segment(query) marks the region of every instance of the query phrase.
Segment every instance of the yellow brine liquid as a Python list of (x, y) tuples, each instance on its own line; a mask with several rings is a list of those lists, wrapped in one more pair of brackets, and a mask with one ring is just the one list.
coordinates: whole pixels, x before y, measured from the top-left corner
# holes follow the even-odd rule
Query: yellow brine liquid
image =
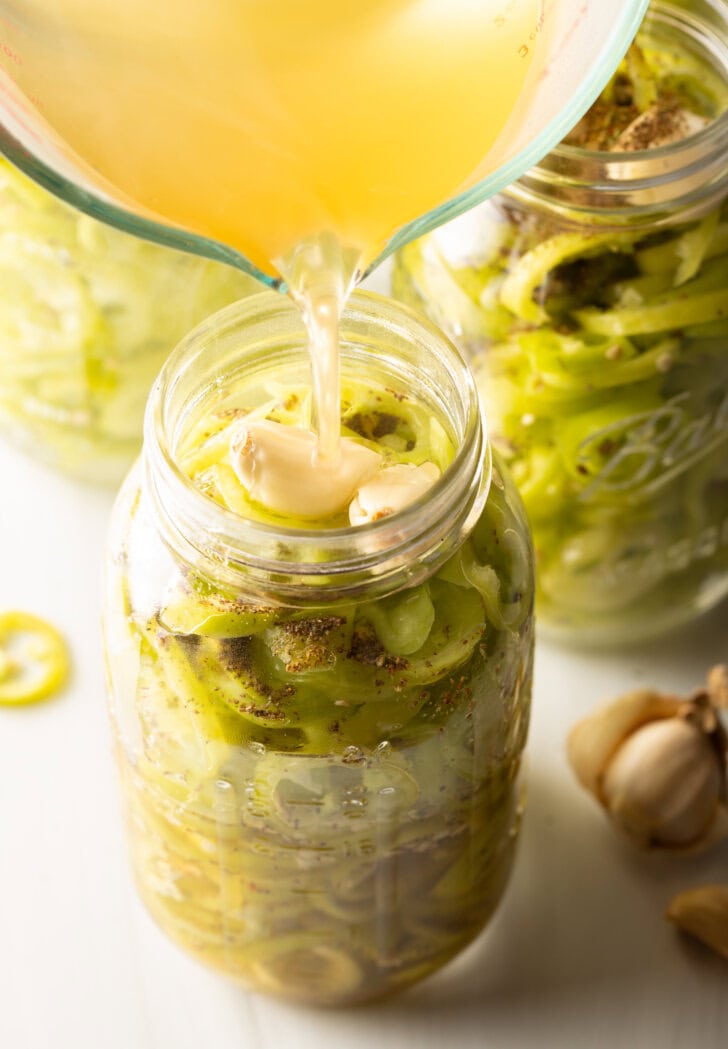
[(338, 421), (335, 319), (354, 280), (398, 228), (435, 207), (500, 163), (495, 144), (521, 93), (537, 40), (541, 0), (123, 0), (0, 0), (0, 34), (10, 42), (0, 61), (54, 129), (95, 170), (135, 202), (162, 219), (232, 246), (267, 273), (284, 275), (302, 307), (320, 358), (329, 362), (315, 384), (319, 389), (318, 423), (330, 454), (334, 454)]

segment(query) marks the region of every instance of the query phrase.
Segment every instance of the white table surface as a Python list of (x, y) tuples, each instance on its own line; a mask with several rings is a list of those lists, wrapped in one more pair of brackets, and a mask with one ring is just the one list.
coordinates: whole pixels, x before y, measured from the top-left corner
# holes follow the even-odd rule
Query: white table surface
[(165, 940), (136, 900), (128, 872), (104, 704), (103, 671), (98, 630), (99, 570), (112, 495), (65, 480), (0, 446), (0, 608), (26, 608), (54, 621), (67, 633), (75, 664), (72, 684), (60, 698), (34, 707), (0, 710), (0, 1048), (5, 1049), (339, 1049), (552, 1049), (724, 1049), (728, 1044), (728, 964), (681, 939), (661, 917), (669, 898), (682, 888), (728, 878), (728, 845), (702, 858), (664, 859), (637, 855), (615, 838), (595, 806), (575, 785), (564, 761), (564, 737), (571, 723), (598, 701), (645, 683), (688, 691), (700, 682), (708, 664), (728, 657), (728, 613), (726, 607), (676, 638), (622, 654), (578, 654), (539, 644), (529, 760), (530, 798), (514, 877), (504, 902), (486, 934), (446, 971), (388, 1004), (350, 1011), (321, 1012), (295, 1008), (245, 993), (209, 973)]

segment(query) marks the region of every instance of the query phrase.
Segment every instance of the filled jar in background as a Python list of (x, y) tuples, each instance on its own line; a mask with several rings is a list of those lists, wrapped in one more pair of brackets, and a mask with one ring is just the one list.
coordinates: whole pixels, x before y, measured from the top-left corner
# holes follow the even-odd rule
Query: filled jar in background
[(144, 407), (151, 384), (169, 353), (183, 335), (208, 315), (259, 288), (256, 282), (233, 268), (146, 242), (104, 225), (61, 202), (0, 158), (0, 433), (26, 451), (75, 476), (103, 483), (118, 483), (140, 447)]
[(508, 880), (521, 812), (520, 761), (527, 733), (532, 669), (533, 560), (525, 515), (515, 488), (485, 439), (474, 384), (453, 346), (424, 319), (376, 295), (357, 293), (349, 302), (342, 319), (342, 438), (409, 478), (430, 470), (427, 489), (397, 512), (372, 513), (358, 526), (338, 512), (306, 520), (271, 511), (244, 491), (234, 468), (239, 426), (310, 426), (310, 383), (304, 324), (290, 301), (265, 293), (221, 312), (184, 340), (163, 371), (149, 399), (143, 456), (125, 483), (115, 510), (108, 561), (105, 630), (111, 702), (136, 880), (143, 900), (162, 928), (194, 956), (250, 987), (309, 1003), (338, 1004), (374, 999), (426, 977), (466, 946), (486, 924)]
[(537, 609), (547, 629), (563, 638), (601, 644), (637, 640), (677, 626), (716, 604), (728, 591), (728, 118), (728, 31), (724, 5), (716, 0), (696, 0), (690, 3), (654, 3), (631, 51), (601, 98), (560, 147), (504, 193), (454, 223), (403, 249), (395, 264), (394, 294), (423, 310), (460, 344), (475, 370), (494, 442), (509, 464), (531, 520), (537, 563)]

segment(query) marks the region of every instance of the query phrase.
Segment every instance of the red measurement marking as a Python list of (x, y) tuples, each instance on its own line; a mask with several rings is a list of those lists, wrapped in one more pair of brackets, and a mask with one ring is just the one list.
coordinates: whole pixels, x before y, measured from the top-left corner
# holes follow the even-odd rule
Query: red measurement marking
[(20, 66), (23, 64), (22, 56), (12, 48), (12, 46), (5, 42), (0, 42), (0, 55), (4, 55), (10, 59), (15, 65)]
[[(568, 43), (582, 22), (585, 16), (588, 15), (590, 0), (586, 0), (580, 8), (575, 19), (566, 33), (563, 38), (559, 40), (558, 51), (561, 51)], [(553, 66), (550, 62), (542, 71), (538, 79), (541, 82), (552, 74), (553, 70)]]
[(588, 14), (589, 6), (589, 0), (587, 0), (582, 5), (579, 10), (576, 17), (560, 42), (560, 50), (567, 45), (581, 24), (584, 18)]
[(27, 104), (28, 100), (22, 96), (14, 81), (0, 68), (0, 101), (7, 117), (6, 123), (14, 137), (18, 138), (14, 125), (21, 130), (20, 142), (29, 139), (44, 148), (46, 144), (45, 138), (35, 130), (35, 124), (37, 120)]

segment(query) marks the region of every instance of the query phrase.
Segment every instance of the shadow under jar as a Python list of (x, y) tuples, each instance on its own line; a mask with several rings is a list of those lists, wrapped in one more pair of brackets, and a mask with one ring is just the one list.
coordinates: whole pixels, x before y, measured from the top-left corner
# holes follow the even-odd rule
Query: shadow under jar
[[(723, 2), (695, 0), (688, 4), (654, 3), (637, 39), (641, 49), (632, 60), (653, 62), (671, 100), (694, 96), (708, 121), (706, 128), (659, 147), (609, 151), (562, 144), (507, 191), (469, 215), (401, 251), (396, 263), (393, 288), (397, 297), (427, 312), (460, 346), (472, 362), (496, 447), (503, 453), (526, 505), (536, 550), (538, 615), (548, 632), (566, 640), (599, 645), (635, 641), (672, 629), (709, 609), (728, 593), (728, 111), (728, 29)], [(622, 119), (635, 115), (601, 99), (602, 117)], [(609, 98), (618, 98), (621, 84), (614, 80)]]
[(309, 1003), (342, 1004), (377, 998), (426, 977), (465, 947), (486, 924), (508, 880), (520, 818), (519, 766), (527, 732), (532, 670), (533, 565), (529, 536), (519, 496), (487, 445), (472, 379), (454, 348), (437, 330), (408, 310), (371, 294), (354, 294), (342, 321), (342, 433), (396, 463), (435, 462), (442, 475), (420, 499), (398, 512), (364, 525), (276, 519), (230, 484), (229, 435), (241, 418), (305, 424), (311, 395), (305, 333), (298, 312), (281, 296), (265, 293), (221, 312), (182, 341), (150, 395), (142, 459), (123, 486), (114, 515), (108, 565), (105, 628), (111, 699), (137, 884), (147, 907), (165, 931), (199, 959), (253, 988)]

